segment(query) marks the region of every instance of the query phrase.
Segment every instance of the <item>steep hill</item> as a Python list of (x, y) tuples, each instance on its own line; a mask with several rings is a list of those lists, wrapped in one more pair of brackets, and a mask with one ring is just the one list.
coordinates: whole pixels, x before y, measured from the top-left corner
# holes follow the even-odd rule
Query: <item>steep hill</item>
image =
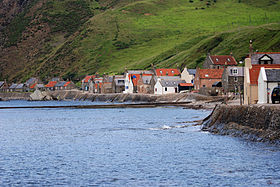
[(274, 0), (181, 0), (59, 0), (26, 0), (21, 2), (13, 0), (0, 0), (0, 9), (1, 36), (0, 43), (0, 79), (19, 80), (24, 80), (31, 76), (39, 76), (44, 79), (55, 76), (60, 76), (76, 80), (86, 74), (91, 74), (95, 72), (113, 74), (124, 72), (125, 67), (132, 69), (142, 69), (149, 68), (152, 63), (159, 67), (187, 66), (193, 68), (201, 64), (208, 52), (215, 54), (228, 54), (232, 52), (239, 62), (247, 55), (249, 39), (254, 40), (254, 48), (260, 51), (280, 51), (280, 0)]

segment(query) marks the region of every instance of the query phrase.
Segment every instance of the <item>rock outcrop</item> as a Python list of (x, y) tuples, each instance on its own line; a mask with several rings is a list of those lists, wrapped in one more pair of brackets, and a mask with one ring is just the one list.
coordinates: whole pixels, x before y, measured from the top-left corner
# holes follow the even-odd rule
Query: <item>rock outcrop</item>
[(219, 105), (213, 110), (212, 114), (203, 121), (202, 126), (202, 130), (222, 135), (228, 135), (240, 137), (251, 140), (256, 141), (268, 141), (274, 143), (280, 143), (280, 105), (263, 105), (241, 106), (233, 105), (235, 106)]

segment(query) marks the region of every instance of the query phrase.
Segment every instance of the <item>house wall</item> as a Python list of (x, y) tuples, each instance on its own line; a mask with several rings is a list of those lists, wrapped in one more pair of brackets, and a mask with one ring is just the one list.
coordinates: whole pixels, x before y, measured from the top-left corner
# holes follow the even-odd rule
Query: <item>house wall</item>
[(186, 83), (192, 83), (192, 81), (194, 78), (194, 76), (189, 74), (189, 71), (188, 73), (187, 68), (184, 68), (183, 72), (181, 74), (181, 79), (186, 81)]
[[(176, 89), (177, 87), (177, 91), (178, 90), (177, 86), (175, 89), (175, 87), (163, 87), (163, 94), (165, 94), (176, 93)], [(164, 90), (167, 88), (167, 91)]]
[(133, 93), (133, 84), (131, 80), (130, 78), (129, 80), (129, 75), (127, 72), (125, 80), (125, 88), (124, 93)]
[[(220, 79), (200, 79), (200, 87), (199, 88), (205, 87), (212, 88), (212, 85), (216, 82), (218, 82), (222, 80)], [(206, 86), (203, 86), (204, 85)]]
[(163, 94), (163, 88), (159, 81), (157, 81), (154, 87), (154, 94)]

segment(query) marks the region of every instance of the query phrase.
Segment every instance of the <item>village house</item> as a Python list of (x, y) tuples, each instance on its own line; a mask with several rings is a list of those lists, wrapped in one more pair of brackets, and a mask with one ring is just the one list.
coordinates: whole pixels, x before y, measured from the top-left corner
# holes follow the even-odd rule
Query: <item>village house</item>
[(252, 64), (251, 62), (251, 58), (247, 58), (245, 59), (244, 76), (244, 104), (256, 104), (258, 101), (258, 81), (260, 69), (263, 67), (266, 68), (274, 69), (276, 68), (280, 68), (280, 64)]
[(227, 66), (236, 66), (237, 64), (236, 60), (235, 59), (232, 55), (213, 55), (207, 54), (207, 56), (203, 65), (203, 69), (222, 69), (226, 67)]
[(265, 64), (280, 64), (280, 52), (258, 52), (251, 54), (251, 62), (252, 66), (254, 64), (260, 64), (258, 65)]
[(112, 88), (112, 92), (115, 93), (123, 93), (123, 92), (125, 89), (125, 81), (126, 79), (124, 75), (116, 75), (114, 76), (113, 77)]
[(5, 81), (1, 81), (0, 84), (0, 92), (8, 92), (9, 90), (10, 85), (6, 82), (6, 79)]
[(30, 92), (35, 90), (35, 87), (37, 83), (42, 84), (42, 81), (38, 78), (33, 77), (29, 79), (24, 83), (25, 91)]
[(258, 78), (258, 102), (259, 104), (268, 103), (272, 103), (271, 97), (273, 89), (278, 86), (280, 86), (280, 68), (278, 69), (273, 69), (262, 67), (261, 67)]
[(113, 76), (109, 76), (104, 74), (103, 77), (102, 83), (101, 86), (101, 90), (100, 90), (102, 94), (112, 93), (114, 91), (112, 90), (113, 84)]
[(75, 84), (71, 81), (59, 81), (56, 85), (55, 83), (54, 89), (57, 90), (69, 90), (74, 89), (76, 88)]
[(154, 87), (154, 94), (158, 94), (160, 95), (164, 94), (177, 93), (179, 92), (179, 84), (181, 83), (185, 83), (184, 79), (183, 81), (179, 76), (172, 76), (174, 77), (168, 76), (159, 76), (158, 78), (157, 76), (157, 81)]
[(82, 84), (81, 86), (82, 90), (87, 91), (93, 92), (94, 91), (93, 82), (93, 81), (95, 77), (94, 75), (88, 75), (82, 80)]
[(223, 69), (200, 69), (198, 68), (196, 72), (195, 81), (194, 80), (195, 89), (198, 90), (201, 88), (211, 88), (222, 81)]
[(16, 91), (16, 87), (19, 85), (15, 83), (12, 83), (10, 86), (8, 91), (11, 92), (15, 92)]
[[(150, 81), (146, 80), (150, 78), (148, 78), (143, 81), (143, 79), (142, 78), (146, 76), (153, 76), (153, 71), (143, 70), (133, 70), (129, 71), (126, 71), (125, 88), (124, 93), (148, 93), (152, 92), (152, 89), (150, 85), (149, 86)], [(149, 83), (146, 82), (148, 81)], [(140, 83), (139, 81), (140, 79)]]
[(222, 86), (223, 88), (225, 93), (230, 92), (237, 92), (243, 90), (244, 84), (244, 68), (242, 67), (232, 66), (228, 66), (228, 67), (224, 69), (222, 77)]
[(48, 84), (45, 85), (46, 90), (50, 91), (54, 91), (55, 90), (55, 86), (57, 83), (57, 81), (49, 81)]

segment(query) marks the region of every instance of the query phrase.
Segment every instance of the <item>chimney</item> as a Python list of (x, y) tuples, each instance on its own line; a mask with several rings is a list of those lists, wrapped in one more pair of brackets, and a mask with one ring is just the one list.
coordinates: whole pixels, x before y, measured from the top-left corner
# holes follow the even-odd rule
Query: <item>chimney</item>
[(230, 52), (230, 56), (233, 56), (233, 54), (234, 53)]
[(253, 41), (251, 39), (249, 43), (250, 44), (249, 47), (249, 57), (250, 59), (253, 53)]

